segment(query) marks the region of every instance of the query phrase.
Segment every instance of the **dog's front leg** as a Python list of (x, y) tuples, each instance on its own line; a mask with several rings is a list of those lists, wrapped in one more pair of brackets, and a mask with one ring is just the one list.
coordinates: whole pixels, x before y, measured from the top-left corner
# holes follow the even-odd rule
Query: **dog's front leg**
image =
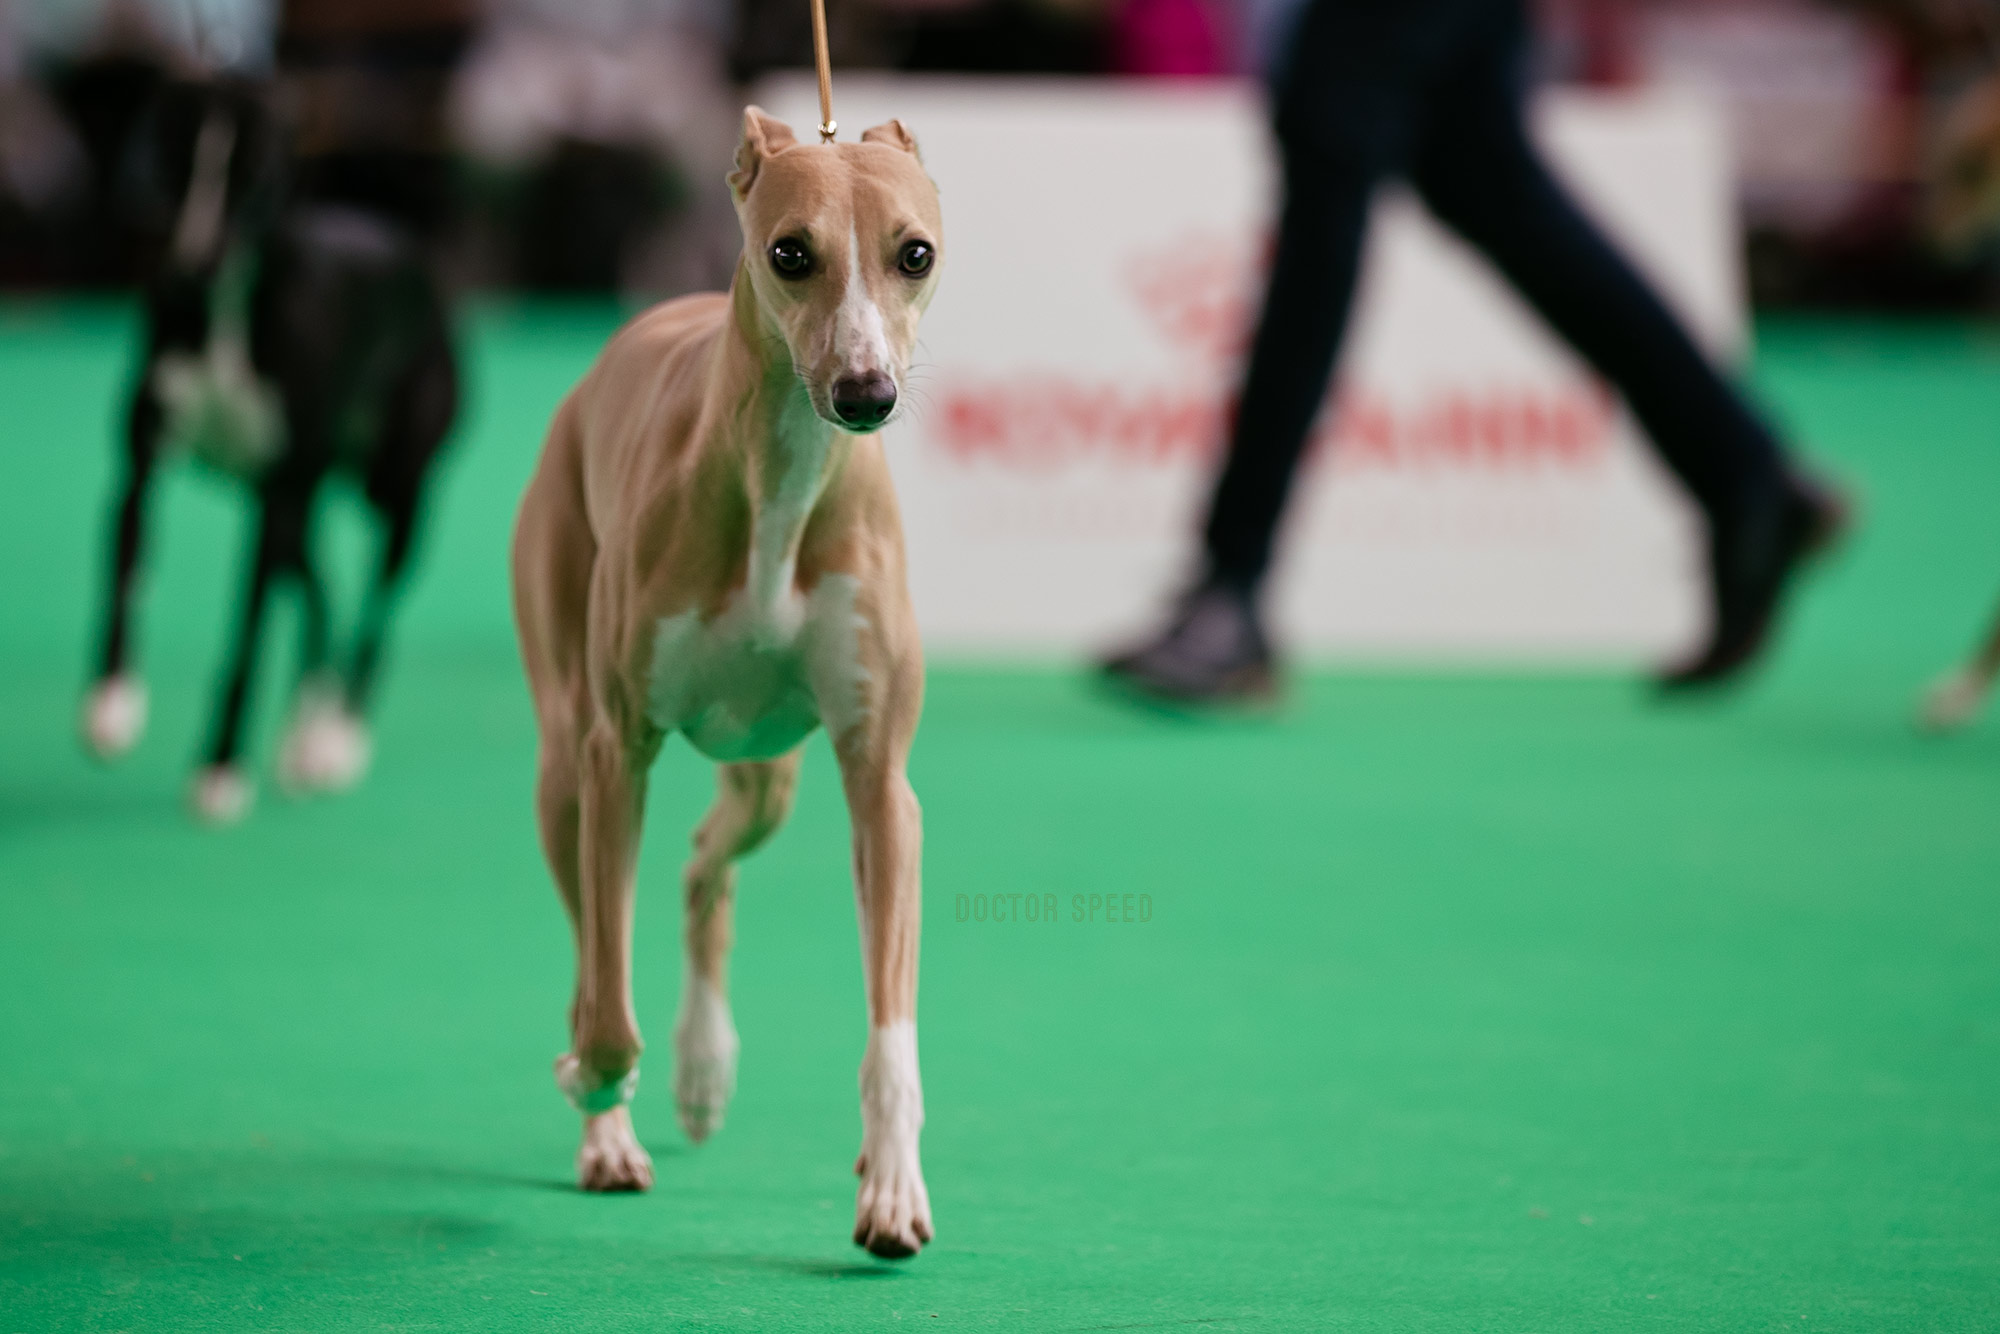
[(240, 762), (243, 725), (252, 690), (266, 612), (275, 577), (281, 572), (295, 567), (303, 544), (311, 493), (311, 482), (289, 476), (266, 484), (259, 493), (259, 517), (233, 643), (213, 717), (205, 764), (197, 773), (189, 796), (197, 819), (216, 825), (233, 823), (246, 813), (253, 791)]
[(143, 550), (149, 497), (164, 423), (160, 404), (149, 385), (141, 387), (132, 403), (128, 420), (126, 475), (116, 514), (97, 677), (86, 700), (81, 723), (86, 746), (100, 759), (113, 760), (133, 748), (144, 732), (148, 701), (143, 680), (131, 666), (130, 623)]
[(635, 872), (646, 771), (657, 745), (637, 745), (600, 718), (580, 744), (578, 771), (579, 899), (576, 924), (578, 976), (572, 1011), (572, 1048), (557, 1063), (557, 1083), (585, 1119), (577, 1163), (578, 1184), (583, 1190), (645, 1190), (652, 1184), (652, 1161), (635, 1136), (627, 1107), (636, 1088), (641, 1041), (631, 1000), (630, 959)]
[(899, 1259), (913, 1254), (933, 1236), (929, 1201), (920, 1163), (919, 1137), (925, 1114), (918, 1066), (915, 1015), (921, 907), (920, 895), (921, 812), (906, 777), (907, 728), (863, 724), (838, 746), (853, 832), (853, 852), (870, 1030), (860, 1074), (863, 1144), (855, 1168), (860, 1178), (853, 1240), (878, 1256)]
[(300, 667), (291, 720), (280, 752), (279, 777), (286, 789), (296, 794), (343, 790), (359, 780), (368, 763), (367, 734), (346, 707), (346, 690), (337, 670), (331, 668), (329, 611), (325, 589), (308, 542), (302, 545), (295, 573), (300, 599)]

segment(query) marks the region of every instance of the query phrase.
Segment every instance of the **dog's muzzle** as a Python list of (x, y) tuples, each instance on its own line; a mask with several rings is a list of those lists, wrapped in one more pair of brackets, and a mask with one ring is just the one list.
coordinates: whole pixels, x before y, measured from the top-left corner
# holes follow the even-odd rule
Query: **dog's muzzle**
[(894, 381), (883, 372), (870, 372), (864, 375), (841, 377), (832, 383), (830, 396), (833, 409), (840, 422), (851, 429), (868, 430), (879, 426), (888, 418), (896, 403), (898, 395)]

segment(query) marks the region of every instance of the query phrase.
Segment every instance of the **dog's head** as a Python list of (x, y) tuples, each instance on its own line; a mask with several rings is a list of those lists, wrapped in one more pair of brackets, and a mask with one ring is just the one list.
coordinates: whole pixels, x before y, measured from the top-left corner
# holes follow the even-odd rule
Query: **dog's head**
[(753, 106), (745, 111), (743, 135), (729, 180), (746, 241), (740, 280), (749, 282), (768, 333), (781, 338), (820, 418), (851, 432), (872, 432), (887, 422), (901, 396), (920, 317), (933, 295), (942, 258), (940, 217), (936, 189), (921, 166), (915, 141), (898, 120), (867, 130), (859, 143), (801, 145), (788, 127)]

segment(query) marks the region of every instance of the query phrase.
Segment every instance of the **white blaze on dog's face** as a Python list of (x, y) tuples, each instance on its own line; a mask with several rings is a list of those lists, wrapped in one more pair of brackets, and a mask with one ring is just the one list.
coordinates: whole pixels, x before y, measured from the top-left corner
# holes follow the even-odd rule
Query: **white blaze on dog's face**
[(932, 297), (941, 260), (941, 228), (936, 189), (923, 169), (914, 140), (898, 120), (865, 131), (861, 143), (800, 144), (790, 129), (753, 106), (745, 111), (744, 132), (730, 180), (745, 238), (743, 278), (751, 283), (769, 332), (781, 338), (820, 418), (850, 432), (874, 432), (888, 420), (901, 397), (921, 315)]

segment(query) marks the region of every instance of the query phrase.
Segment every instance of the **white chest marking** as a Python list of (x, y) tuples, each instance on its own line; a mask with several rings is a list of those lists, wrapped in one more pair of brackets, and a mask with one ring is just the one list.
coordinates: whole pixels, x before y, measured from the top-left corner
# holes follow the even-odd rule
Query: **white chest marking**
[(753, 519), (746, 583), (718, 616), (705, 621), (696, 610), (661, 619), (656, 628), (648, 687), (648, 717), (664, 732), (682, 731), (702, 754), (720, 761), (771, 759), (790, 751), (823, 722), (837, 739), (865, 716), (866, 672), (860, 660), (860, 638), (866, 622), (855, 609), (859, 582), (849, 575), (823, 575), (809, 595), (798, 592), (796, 574), (799, 543), (823, 482), (830, 435), (801, 397), (778, 427), (786, 468)]
[[(189, 451), (198, 460), (232, 476), (254, 479), (280, 454), (285, 440), (281, 394), (252, 365), (249, 349), (251, 307), (259, 264), (254, 248), (236, 245), (222, 253), (207, 290), (208, 336), (201, 348), (162, 353), (152, 371), (152, 387), (163, 409), (165, 445), (169, 452)], [(191, 199), (189, 213), (197, 211)]]
[(229, 474), (247, 478), (257, 476), (280, 451), (284, 427), (278, 393), (252, 368), (243, 338), (219, 331), (199, 353), (167, 352), (157, 360), (151, 381), (164, 411), (167, 449), (189, 451), (199, 460)]
[(864, 717), (866, 675), (858, 650), (864, 619), (854, 610), (858, 581), (847, 575), (825, 575), (807, 597), (789, 589), (772, 616), (740, 592), (720, 616), (706, 622), (694, 610), (660, 620), (655, 632), (648, 702), (649, 718), (665, 732), (683, 731), (699, 752), (718, 761), (773, 759), (790, 751), (823, 722), (837, 739)]

